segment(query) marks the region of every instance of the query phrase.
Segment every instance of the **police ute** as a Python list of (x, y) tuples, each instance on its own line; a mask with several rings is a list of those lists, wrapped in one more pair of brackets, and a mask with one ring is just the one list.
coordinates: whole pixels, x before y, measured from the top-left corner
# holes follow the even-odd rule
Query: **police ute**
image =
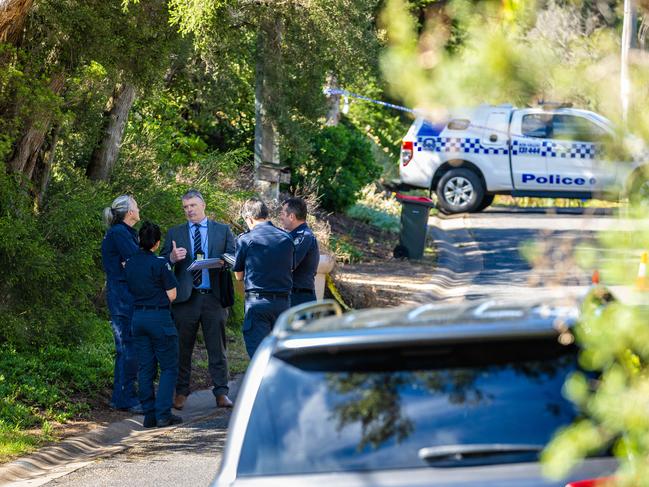
[(630, 157), (626, 162), (612, 162), (605, 152), (616, 140), (614, 127), (610, 121), (597, 113), (562, 105), (520, 109), (509, 105), (483, 105), (473, 109), (459, 111), (440, 123), (432, 122), (420, 117), (416, 118), (402, 142), (400, 168), (401, 187), (424, 188), (436, 193), (439, 209), (445, 213), (478, 212), (489, 206), (497, 194), (538, 197), (618, 199), (622, 197), (637, 198), (639, 202), (649, 201), (649, 191), (647, 157)]

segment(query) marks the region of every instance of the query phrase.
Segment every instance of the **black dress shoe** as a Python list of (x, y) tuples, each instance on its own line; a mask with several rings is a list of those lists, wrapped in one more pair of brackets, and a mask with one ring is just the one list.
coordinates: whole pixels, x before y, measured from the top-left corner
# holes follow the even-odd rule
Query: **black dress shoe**
[(153, 428), (157, 426), (157, 422), (155, 416), (153, 415), (145, 415), (143, 422), (143, 427), (146, 428)]
[(172, 414), (167, 418), (157, 421), (157, 426), (160, 427), (166, 427), (182, 423), (183, 419), (179, 416)]

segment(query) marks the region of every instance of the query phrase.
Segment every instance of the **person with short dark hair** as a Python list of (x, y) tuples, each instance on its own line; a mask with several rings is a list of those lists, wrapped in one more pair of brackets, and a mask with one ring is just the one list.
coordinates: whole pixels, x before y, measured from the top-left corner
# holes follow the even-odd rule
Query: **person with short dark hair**
[(133, 311), (133, 297), (128, 288), (124, 272), (124, 263), (138, 251), (138, 235), (133, 227), (140, 219), (138, 204), (133, 197), (125, 194), (114, 199), (110, 207), (106, 207), (103, 212), (103, 219), (108, 229), (101, 244), (102, 261), (106, 276), (106, 298), (115, 345), (114, 374), (111, 404), (113, 408), (138, 414), (142, 412), (135, 386), (137, 375), (137, 362), (132, 339), (131, 322)]
[[(133, 338), (138, 362), (139, 395), (144, 415), (143, 425), (147, 428), (168, 426), (182, 422), (182, 418), (171, 413), (175, 385), (178, 372), (178, 335), (171, 313), (170, 306), (176, 297), (177, 281), (166, 259), (153, 254), (160, 246), (161, 234), (159, 226), (149, 222), (144, 222), (139, 232), (140, 250), (126, 262), (125, 271), (128, 286), (134, 297), (134, 311), (132, 319)], [(154, 385), (158, 364), (160, 368), (158, 391), (156, 396)]]
[(252, 357), (263, 339), (270, 333), (279, 315), (290, 306), (290, 294), (293, 282), (292, 275), (294, 260), (294, 245), (289, 235), (281, 229), (277, 228), (268, 220), (269, 212), (264, 202), (257, 198), (251, 198), (244, 203), (241, 214), (249, 230), (238, 238), (236, 255), (233, 270), (238, 280), (244, 280), (245, 298), (245, 311), (243, 327), (244, 340), (248, 354)]
[(307, 206), (305, 201), (298, 197), (291, 197), (284, 201), (278, 217), (282, 225), (292, 238), (295, 246), (295, 267), (293, 273), (293, 285), (291, 293), (291, 306), (297, 305), (316, 300), (315, 287), (315, 278), (320, 258), (317, 239), (306, 223), (307, 213)]
[(231, 273), (224, 267), (189, 271), (188, 267), (196, 260), (221, 257), (224, 253), (233, 254), (235, 250), (235, 239), (228, 225), (211, 220), (206, 215), (206, 202), (198, 190), (189, 190), (180, 197), (187, 222), (169, 229), (160, 255), (168, 259), (179, 283), (178, 297), (173, 306), (173, 313), (179, 335), (179, 370), (173, 408), (182, 409), (190, 392), (192, 355), (200, 323), (208, 356), (208, 368), (213, 384), (216, 407), (230, 408), (234, 405), (228, 396), (228, 367), (226, 353), (225, 325), (228, 317), (228, 308), (235, 304)]

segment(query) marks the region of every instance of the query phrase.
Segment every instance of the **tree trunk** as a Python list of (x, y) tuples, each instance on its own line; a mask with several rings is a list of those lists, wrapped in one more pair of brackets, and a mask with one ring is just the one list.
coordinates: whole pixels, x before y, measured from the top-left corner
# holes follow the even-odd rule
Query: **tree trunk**
[(61, 129), (61, 124), (56, 124), (52, 131), (52, 137), (49, 149), (42, 159), (42, 163), (38, 167), (37, 173), (34, 180), (38, 189), (37, 199), (39, 207), (42, 207), (44, 199), (50, 180), (52, 167), (54, 163), (56, 149)]
[[(279, 199), (279, 138), (276, 124), (268, 112), (268, 105), (272, 95), (268, 80), (268, 63), (272, 63), (272, 56), (279, 53), (281, 38), (281, 23), (278, 19), (262, 20), (257, 42), (255, 85), (255, 138), (254, 151), (255, 173), (255, 186), (263, 197), (270, 199)], [(278, 167), (273, 171), (274, 165)]]
[[(341, 117), (340, 110), (340, 95), (329, 95), (328, 100), (328, 108), (329, 106), (326, 122), (326, 126), (334, 126), (338, 125)], [(337, 79), (335, 75), (329, 74), (326, 81), (326, 88), (333, 89), (338, 89)]]
[(17, 43), (23, 28), (24, 23), (33, 5), (33, 0), (8, 0), (0, 1), (0, 42), (15, 44)]
[[(45, 140), (45, 136), (49, 131), (52, 120), (52, 114), (48, 112), (32, 119), (28, 121), (25, 133), (17, 144), (12, 157), (8, 164), (10, 169), (15, 172), (19, 172), (25, 174), (30, 177), (34, 169), (38, 154)], [(65, 79), (65, 74), (61, 72), (53, 75), (49, 85), (50, 90), (57, 96), (63, 91)]]
[(101, 180), (108, 181), (118, 158), (129, 112), (134, 102), (136, 94), (135, 87), (129, 83), (123, 83), (115, 87), (113, 94), (104, 113), (104, 129), (102, 138), (94, 150), (86, 174), (92, 180), (97, 181)]

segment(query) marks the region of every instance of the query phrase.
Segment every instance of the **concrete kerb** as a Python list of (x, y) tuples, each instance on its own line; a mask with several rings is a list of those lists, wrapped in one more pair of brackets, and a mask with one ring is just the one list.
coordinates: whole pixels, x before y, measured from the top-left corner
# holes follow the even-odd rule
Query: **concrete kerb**
[(465, 294), (476, 275), (483, 270), (483, 259), (478, 245), (470, 231), (468, 223), (469, 215), (460, 215), (454, 217), (432, 216), (428, 222), (430, 238), (434, 241), (437, 259), (430, 283), (425, 286), (425, 291), (414, 296), (412, 300), (419, 303), (442, 300), (451, 301), (463, 299)]
[[(182, 424), (173, 427), (163, 428), (144, 429), (142, 425), (143, 416), (137, 416), (101, 427), (77, 437), (68, 438), (54, 445), (45, 447), (32, 454), (0, 466), (0, 486), (10, 485), (15, 486), (38, 486), (68, 474), (98, 459), (108, 457), (125, 450), (136, 444), (167, 432), (171, 429), (184, 426), (215, 414), (219, 411), (215, 406), (215, 400), (211, 390), (195, 391), (188, 398), (186, 405), (180, 413), (184, 420)], [(237, 378), (229, 383), (231, 397), (236, 397), (241, 380)]]

